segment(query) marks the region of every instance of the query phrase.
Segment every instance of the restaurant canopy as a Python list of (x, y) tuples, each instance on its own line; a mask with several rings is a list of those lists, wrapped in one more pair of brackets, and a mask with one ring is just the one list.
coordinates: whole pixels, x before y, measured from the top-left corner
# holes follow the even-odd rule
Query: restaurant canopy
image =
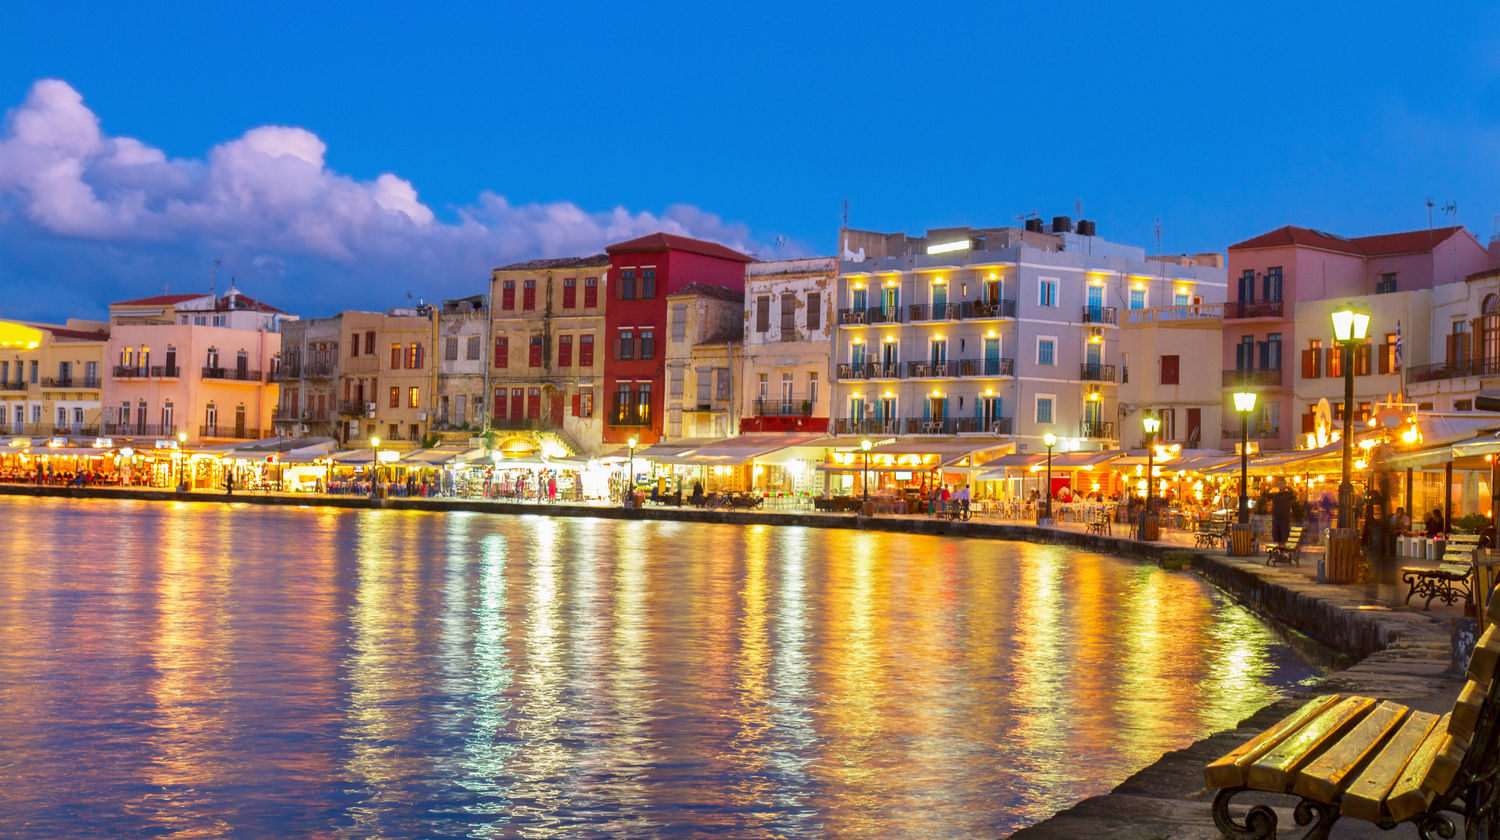
[[(660, 464), (685, 465), (694, 463), (685, 459), (684, 455), (699, 447), (719, 442), (723, 439), (680, 440), (656, 443), (644, 448), (637, 447), (634, 457)], [(622, 457), (629, 457), (628, 447)]]
[(416, 466), (447, 466), (479, 460), (485, 455), (483, 448), (459, 447), (438, 447), (416, 450), (403, 454), (400, 463)]
[[(1127, 454), (1121, 450), (1103, 450), (1099, 451), (1076, 451), (1052, 454), (1052, 471), (1091, 470), (1107, 464), (1112, 466)], [(1047, 461), (1046, 454), (1027, 454), (1013, 453), (986, 462), (982, 466), (986, 471), (977, 476), (978, 480), (996, 480), (1005, 478), (1013, 471), (1033, 472), (1039, 467), (1045, 468)]]
[[(974, 453), (995, 448), (996, 444), (961, 439), (936, 440), (905, 439), (876, 446), (869, 452), (869, 471), (898, 472), (926, 472), (944, 468), (967, 469)], [(817, 466), (820, 470), (857, 472), (865, 468), (862, 448), (855, 448), (833, 453), (831, 462)]]
[(738, 466), (788, 448), (804, 445), (822, 436), (817, 434), (747, 434), (700, 446), (681, 454), (679, 464)]

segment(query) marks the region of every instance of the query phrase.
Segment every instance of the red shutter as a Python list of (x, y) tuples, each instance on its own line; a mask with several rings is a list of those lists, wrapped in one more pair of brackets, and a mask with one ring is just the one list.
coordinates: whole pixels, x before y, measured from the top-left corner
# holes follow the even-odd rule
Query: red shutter
[(524, 282), (523, 293), (523, 310), (534, 310), (536, 306), (536, 288), (535, 281), (529, 280)]
[(515, 290), (514, 281), (504, 281), (502, 289), (502, 309), (507, 310), (513, 310), (515, 305)]
[(1161, 384), (1166, 385), (1172, 385), (1179, 384), (1179, 356), (1175, 355), (1165, 355), (1161, 357)]
[(1302, 378), (1307, 379), (1318, 378), (1318, 369), (1316, 351), (1312, 349), (1306, 349), (1302, 351)]
[(494, 405), (493, 414), (496, 419), (504, 419), (507, 417), (506, 404), (506, 392), (504, 388), (495, 388), (493, 399)]
[(583, 367), (588, 367), (594, 365), (594, 337), (591, 335), (580, 335), (579, 358), (579, 365)]
[(513, 388), (511, 391), (511, 417), (518, 420), (524, 416), (524, 389), (520, 388)]
[(1392, 373), (1391, 368), (1393, 345), (1388, 343), (1381, 345), (1381, 351), (1379, 355), (1379, 373), (1383, 375)]
[(576, 308), (576, 278), (564, 278), (563, 304), (563, 308), (568, 309)]
[(585, 299), (584, 304), (585, 308), (593, 308), (597, 306), (598, 293), (597, 284), (597, 278), (585, 278)]
[(540, 388), (529, 388), (527, 396), (527, 411), (526, 418), (532, 420), (539, 419), (541, 415), (541, 392)]
[(540, 336), (533, 336), (530, 341), (529, 350), (529, 367), (540, 367), (542, 363), (542, 356), (543, 338)]
[(558, 365), (561, 367), (569, 367), (572, 363), (572, 335), (560, 335), (558, 341)]
[(508, 368), (508, 337), (502, 337), (495, 340), (495, 367), (500, 368)]
[(581, 395), (576, 393), (572, 396), (572, 407), (571, 405), (572, 416), (576, 417), (581, 416)]

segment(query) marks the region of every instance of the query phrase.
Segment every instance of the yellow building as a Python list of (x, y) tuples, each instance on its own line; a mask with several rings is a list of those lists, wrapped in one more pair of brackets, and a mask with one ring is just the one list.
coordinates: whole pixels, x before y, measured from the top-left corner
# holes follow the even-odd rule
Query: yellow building
[(392, 309), (384, 313), (348, 311), (341, 314), (339, 374), (340, 413), (345, 425), (343, 439), (356, 446), (377, 435), (383, 448), (389, 442), (396, 448), (417, 448), (431, 429), (436, 367), (431, 357), (435, 322), (431, 307)]
[(13, 435), (70, 435), (90, 436), (99, 434), (101, 410), (101, 372), (108, 342), (108, 324), (71, 318), (64, 326), (34, 323), (0, 321), (0, 428)]

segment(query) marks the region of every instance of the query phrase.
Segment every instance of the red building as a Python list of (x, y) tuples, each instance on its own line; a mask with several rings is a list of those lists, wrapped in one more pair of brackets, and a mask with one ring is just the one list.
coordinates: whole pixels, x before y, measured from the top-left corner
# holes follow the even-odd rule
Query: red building
[(664, 429), (663, 395), (665, 382), (663, 350), (668, 325), (666, 296), (693, 282), (744, 291), (745, 267), (753, 258), (721, 245), (666, 233), (657, 233), (606, 247), (609, 260), (607, 288), (611, 297), (605, 309), (605, 352), (604, 375), (607, 404), (603, 440), (608, 443), (622, 443), (634, 436), (642, 445), (660, 440)]

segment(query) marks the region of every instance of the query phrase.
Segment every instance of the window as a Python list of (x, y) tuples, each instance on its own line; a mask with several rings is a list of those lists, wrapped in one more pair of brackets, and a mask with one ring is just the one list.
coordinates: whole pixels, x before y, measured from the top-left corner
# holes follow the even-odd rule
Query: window
[(418, 343), (412, 343), (408, 346), (407, 357), (407, 368), (416, 370), (423, 369), (425, 365), (425, 349), (423, 345)]
[(522, 308), (526, 311), (534, 310), (536, 307), (536, 280), (527, 280), (523, 282), (523, 295)]
[(758, 399), (763, 400), (767, 399), (769, 394), (769, 373), (759, 373), (757, 379), (757, 395)]
[(358, 357), (360, 354), (360, 338), (358, 334), (354, 334), (353, 339), (350, 343), (351, 347), (351, 357)]
[(508, 337), (501, 337), (495, 339), (494, 360), (494, 367), (502, 369), (508, 368)]
[(1173, 302), (1173, 306), (1184, 306), (1191, 305), (1192, 301), (1192, 294), (1184, 290), (1174, 291)]
[(420, 408), (419, 387), (410, 387), (408, 391), (408, 408)]
[(393, 369), (400, 369), (403, 357), (403, 349), (401, 344), (390, 344), (390, 367)]
[(643, 360), (648, 360), (654, 358), (654, 329), (644, 328), (640, 330), (640, 346), (641, 352), (639, 357)]
[(222, 327), (226, 326), (227, 320), (225, 315), (212, 315), (212, 326), (217, 327)]
[(808, 371), (808, 394), (807, 398), (808, 402), (815, 405), (817, 403), (819, 387), (819, 376), (817, 371)]
[(1389, 273), (1382, 273), (1375, 290), (1375, 294), (1393, 293), (1397, 291), (1397, 274), (1393, 272)]
[(1038, 305), (1044, 307), (1057, 307), (1057, 293), (1058, 281), (1054, 278), (1044, 278), (1039, 281), (1039, 292)]
[(1056, 364), (1055, 354), (1056, 338), (1045, 337), (1037, 339), (1037, 365), (1052, 365)]
[(1054, 422), (1054, 397), (1050, 395), (1039, 395), (1036, 399), (1036, 423), (1041, 424), (1050, 424)]
[(400, 401), (400, 391), (399, 387), (393, 386), (389, 388), (389, 405), (391, 408), (395, 408), (399, 407)]
[(1179, 384), (1179, 361), (1180, 357), (1177, 355), (1163, 355), (1161, 358), (1161, 371), (1160, 384), (1167, 385), (1175, 385)]
[(756, 333), (766, 333), (769, 328), (769, 295), (758, 295), (756, 298)]
[[(35, 360), (29, 362), (29, 380), (31, 384), (37, 384), (39, 381), (39, 361)], [(142, 367), (147, 366), (149, 357), (145, 352), (142, 356)]]
[(1254, 295), (1254, 289), (1255, 273), (1253, 269), (1245, 269), (1238, 281), (1238, 296), (1237, 300), (1241, 302), (1253, 302), (1255, 298)]
[(1282, 267), (1278, 266), (1268, 267), (1263, 279), (1263, 300), (1269, 302), (1278, 302), (1282, 300)]
[(1323, 344), (1321, 339), (1310, 339), (1308, 348), (1302, 352), (1302, 378), (1307, 379), (1320, 378), (1322, 366)]
[(563, 309), (572, 309), (576, 307), (577, 301), (577, 279), (569, 277), (563, 279)]
[(641, 299), (653, 299), (655, 296), (655, 269), (642, 269), (640, 296)]
[(1379, 373), (1384, 375), (1396, 372), (1399, 368), (1396, 351), (1397, 347), (1397, 333), (1387, 333), (1383, 344), (1379, 347)]
[(635, 299), (636, 293), (635, 278), (635, 274), (633, 270), (623, 270), (617, 285), (617, 299), (624, 300), (630, 300)]
[(715, 399), (719, 401), (727, 401), (730, 396), (730, 372), (728, 368), (714, 368), (715, 392)]
[(619, 333), (617, 352), (617, 359), (624, 360), (629, 360), (634, 358), (634, 334), (633, 330), (627, 329), (622, 329)]
[(811, 332), (821, 329), (821, 293), (816, 291), (807, 293), (805, 318), (807, 330)]
[(514, 310), (515, 306), (515, 282), (512, 280), (507, 280), (502, 282), (502, 310)]
[(458, 358), (458, 339), (455, 337), (447, 337), (444, 343), (444, 357), (445, 361), (456, 361)]
[(579, 366), (592, 366), (594, 362), (594, 336), (591, 334), (585, 334), (579, 336)]
[(580, 417), (593, 417), (593, 388), (590, 386), (581, 386), (577, 396), (578, 402), (578, 407), (575, 413)]
[(503, 420), (508, 418), (507, 412), (506, 388), (495, 388), (493, 396), (493, 417), (498, 420)]
[(1146, 292), (1144, 288), (1131, 288), (1129, 295), (1129, 309), (1136, 310), (1146, 308)]
[(572, 363), (572, 348), (573, 344), (571, 335), (560, 335), (558, 339), (558, 365), (561, 367), (569, 367)]
[(780, 329), (783, 341), (795, 336), (795, 311), (796, 299), (793, 294), (783, 293), (780, 297), (781, 310), (780, 315)]
[(1343, 365), (1344, 349), (1336, 345), (1329, 350), (1327, 354), (1326, 376), (1331, 378), (1343, 376)]
[(470, 336), (467, 340), (466, 352), (465, 359), (472, 361), (478, 361), (481, 357), (481, 337), (477, 336)]
[(585, 278), (585, 294), (584, 307), (589, 308), (596, 307), (598, 297), (597, 278), (593, 277)]
[(529, 341), (528, 354), (528, 366), (534, 368), (542, 367), (543, 362), (543, 356), (544, 338), (540, 335), (532, 335)]
[(681, 341), (685, 339), (687, 314), (687, 304), (673, 304), (671, 315), (671, 333), (670, 338), (674, 341)]
[(375, 330), (365, 332), (365, 355), (373, 356), (376, 353), (375, 348)]
[(208, 321), (207, 317), (203, 315), (195, 315), (193, 318), (193, 324), (197, 326), (203, 326), (207, 325)]

